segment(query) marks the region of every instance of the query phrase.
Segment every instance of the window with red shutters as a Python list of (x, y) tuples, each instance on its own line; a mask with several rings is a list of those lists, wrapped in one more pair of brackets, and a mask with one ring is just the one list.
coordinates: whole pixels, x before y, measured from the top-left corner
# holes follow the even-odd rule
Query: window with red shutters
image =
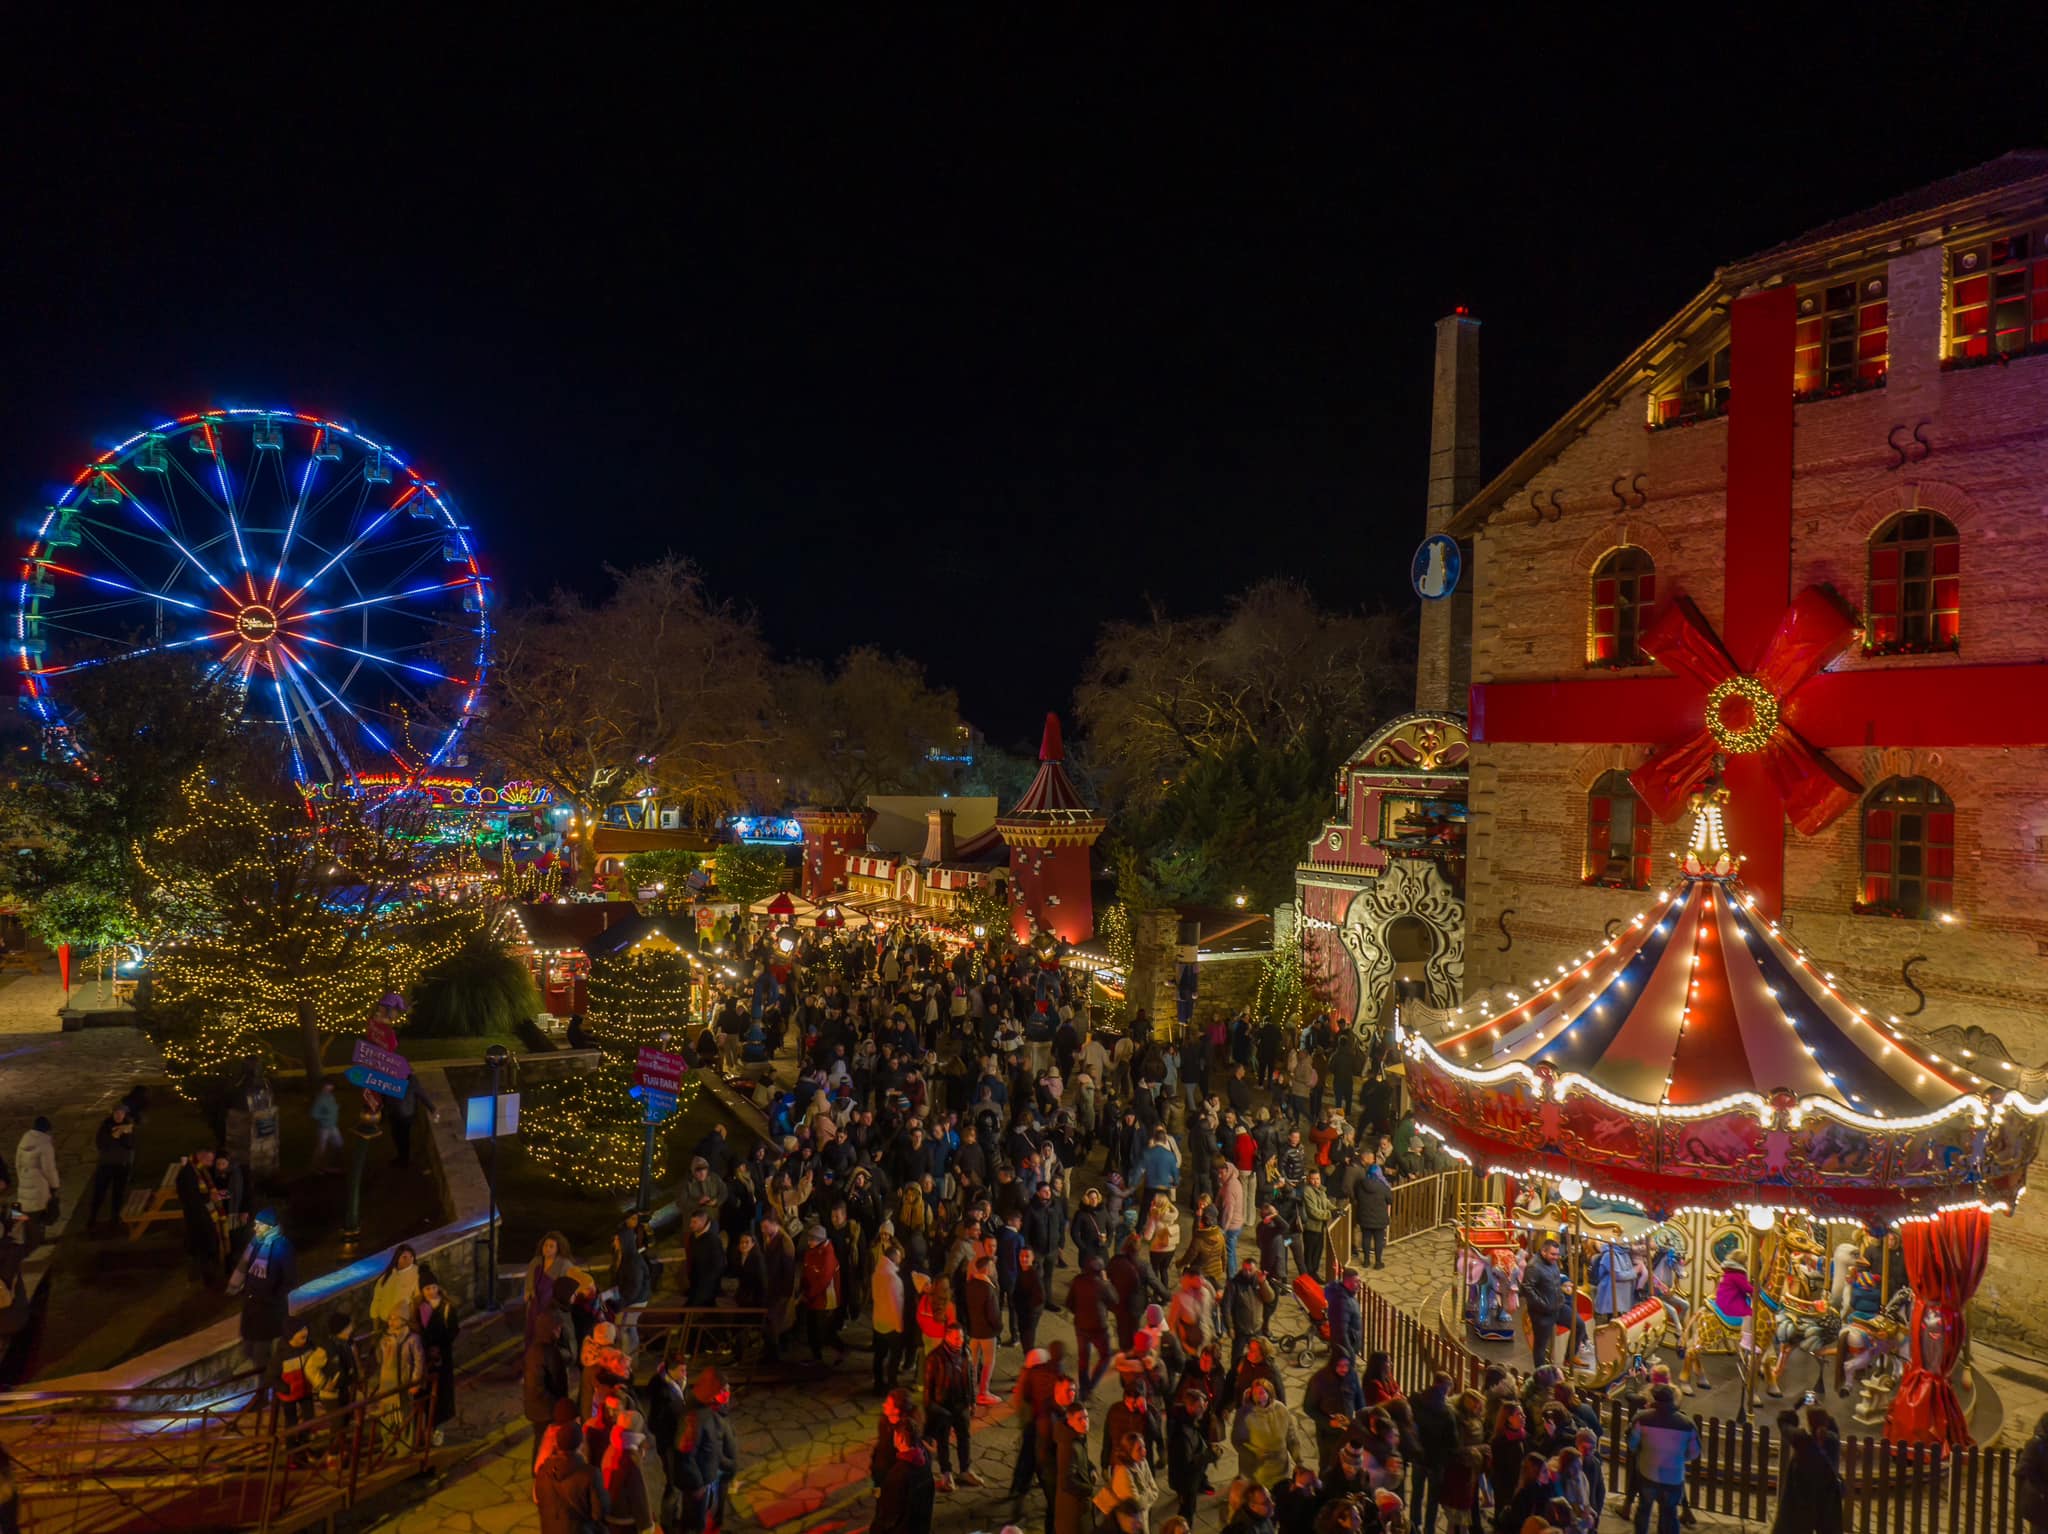
[(1855, 907), (1859, 914), (1879, 914), (1923, 918), (1949, 911), (1954, 904), (1955, 805), (1938, 785), (1923, 777), (1891, 778), (1872, 791), (1865, 800), (1862, 828), (1862, 889)]
[(1595, 568), (1592, 577), (1587, 665), (1609, 667), (1632, 666), (1647, 663), (1638, 645), (1645, 618), (1655, 599), (1655, 565), (1645, 550), (1625, 544), (1606, 553)]
[(2048, 345), (2048, 231), (2018, 232), (1949, 251), (1949, 361), (1958, 362), (2022, 353)]
[(1847, 392), (1882, 385), (1888, 369), (1888, 278), (1881, 270), (1803, 290), (1798, 295), (1793, 386), (1795, 396), (1805, 397)]
[(1611, 888), (1640, 890), (1648, 887), (1650, 872), (1650, 820), (1647, 808), (1623, 771), (1609, 771), (1599, 778), (1588, 793), (1588, 838), (1585, 883)]
[(1959, 539), (1954, 524), (1936, 513), (1915, 509), (1898, 515), (1882, 526), (1871, 540), (1864, 647), (1867, 653), (1887, 654), (1950, 651), (1959, 649)]

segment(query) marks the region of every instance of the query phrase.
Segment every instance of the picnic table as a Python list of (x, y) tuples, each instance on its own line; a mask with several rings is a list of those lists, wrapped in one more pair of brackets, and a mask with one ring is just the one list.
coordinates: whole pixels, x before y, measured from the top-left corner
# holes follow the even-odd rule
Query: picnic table
[(168, 1165), (156, 1189), (135, 1188), (128, 1193), (121, 1215), (122, 1223), (127, 1226), (129, 1239), (138, 1239), (150, 1225), (160, 1221), (182, 1220), (182, 1210), (177, 1195), (176, 1182), (181, 1163), (174, 1160)]

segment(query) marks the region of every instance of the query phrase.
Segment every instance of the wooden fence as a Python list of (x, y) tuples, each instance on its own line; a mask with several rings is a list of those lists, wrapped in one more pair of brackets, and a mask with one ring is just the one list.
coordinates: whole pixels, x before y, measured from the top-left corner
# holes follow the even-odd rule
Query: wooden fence
[[(2023, 1534), (2016, 1504), (2013, 1450), (1975, 1446), (1941, 1457), (1931, 1446), (1900, 1444), (1859, 1436), (1842, 1440), (1843, 1534)], [(1781, 1481), (1782, 1438), (1767, 1423), (1696, 1418), (1704, 1453), (1689, 1471), (1688, 1499), (1693, 1509), (1762, 1524), (1771, 1522)], [(1365, 1352), (1387, 1352), (1402, 1391), (1410, 1396), (1429, 1386), (1438, 1371), (1451, 1376), (1453, 1390), (1481, 1388), (1488, 1362), (1369, 1289), (1361, 1294)], [(1608, 1406), (1604, 1472), (1610, 1506), (1626, 1495), (1635, 1476), (1626, 1447), (1629, 1413), (1619, 1401)]]

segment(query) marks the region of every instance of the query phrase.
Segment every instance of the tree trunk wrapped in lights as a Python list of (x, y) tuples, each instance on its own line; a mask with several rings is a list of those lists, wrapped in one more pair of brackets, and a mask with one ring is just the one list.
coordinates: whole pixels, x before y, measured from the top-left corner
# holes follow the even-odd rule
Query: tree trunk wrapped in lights
[[(531, 1158), (554, 1176), (582, 1189), (610, 1191), (638, 1184), (646, 1118), (641, 1101), (630, 1095), (639, 1051), (644, 1047), (673, 1051), (684, 1045), (694, 976), (692, 961), (682, 953), (646, 950), (593, 962), (588, 982), (586, 1016), (603, 1054), (595, 1071), (540, 1082), (525, 1095), (519, 1134)], [(676, 1112), (686, 1113), (700, 1085), (697, 1076), (685, 1076)], [(657, 1132), (653, 1175), (658, 1184), (667, 1174), (663, 1137)]]

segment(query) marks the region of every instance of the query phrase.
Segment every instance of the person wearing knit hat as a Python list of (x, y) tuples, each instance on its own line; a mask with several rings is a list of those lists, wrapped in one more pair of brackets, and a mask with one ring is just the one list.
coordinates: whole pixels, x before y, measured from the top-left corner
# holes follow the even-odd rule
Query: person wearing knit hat
[(847, 1351), (838, 1336), (841, 1275), (836, 1251), (822, 1225), (813, 1225), (807, 1230), (800, 1268), (799, 1294), (804, 1313), (807, 1339), (814, 1364), (823, 1364), (826, 1344), (833, 1348), (837, 1362), (844, 1363)]

